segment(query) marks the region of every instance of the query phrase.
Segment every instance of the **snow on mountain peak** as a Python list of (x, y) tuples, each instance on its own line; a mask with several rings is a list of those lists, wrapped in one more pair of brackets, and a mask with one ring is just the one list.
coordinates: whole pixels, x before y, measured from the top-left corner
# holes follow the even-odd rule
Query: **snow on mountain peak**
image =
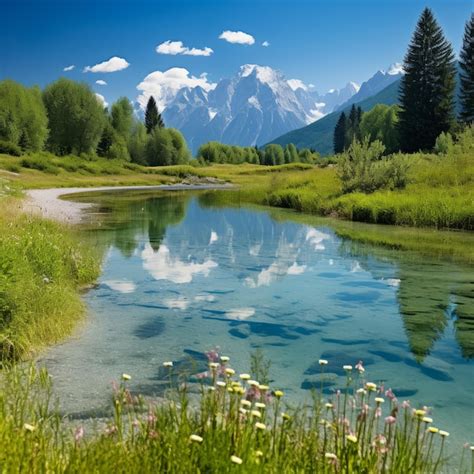
[(287, 81), (288, 85), (290, 86), (293, 91), (295, 91), (299, 89), (303, 89), (304, 91), (308, 91), (309, 87), (302, 81), (298, 79), (291, 79)]
[(357, 92), (360, 90), (360, 85), (355, 82), (351, 81), (346, 85), (348, 86)]

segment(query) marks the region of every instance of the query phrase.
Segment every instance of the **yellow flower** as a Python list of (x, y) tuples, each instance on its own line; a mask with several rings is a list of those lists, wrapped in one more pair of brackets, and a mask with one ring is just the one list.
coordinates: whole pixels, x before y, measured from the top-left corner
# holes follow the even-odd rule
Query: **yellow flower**
[(285, 420), (287, 421), (290, 420), (291, 417), (286, 413), (282, 413), (282, 415), (281, 415), (284, 421)]
[(385, 400), (384, 399), (380, 397), (376, 397), (375, 400), (377, 404), (381, 404), (384, 403)]
[(352, 443), (357, 443), (357, 437), (353, 435), (349, 435), (345, 438)]
[(429, 432), (434, 433), (438, 433), (439, 431), (439, 429), (435, 427), (429, 427), (428, 430)]
[(234, 386), (233, 388), (233, 392), (237, 394), (242, 395), (246, 392), (245, 391), (241, 386)]
[(450, 433), (446, 431), (442, 430), (439, 430), (439, 435), (441, 435), (443, 437), (448, 437)]
[(247, 383), (252, 386), (258, 387), (259, 385), (259, 383), (257, 381), (253, 380), (248, 380)]
[(167, 362), (163, 362), (163, 366), (166, 367), (173, 367), (173, 362), (171, 361), (165, 361)]
[(122, 378), (124, 381), (131, 380), (131, 376), (129, 374), (123, 373), (122, 376)]
[(432, 423), (433, 421), (433, 419), (429, 417), (423, 417), (422, 420), (423, 422), (428, 423)]
[(329, 409), (333, 408), (333, 404), (331, 403), (326, 403), (325, 406), (328, 410)]
[(246, 415), (248, 412), (249, 411), (244, 408), (240, 407), (239, 410), (239, 411), (242, 415)]
[(240, 379), (243, 380), (248, 380), (250, 379), (250, 375), (246, 373), (242, 373), (244, 374), (240, 374)]
[(200, 436), (195, 434), (191, 434), (189, 440), (190, 438), (190, 441), (201, 443), (203, 440), (204, 439)]
[(23, 426), (26, 431), (32, 432), (36, 430), (36, 427), (33, 425), (27, 423), (26, 422)]
[(325, 452), (325, 457), (326, 459), (337, 460), (337, 456), (333, 453), (328, 453), (330, 452), (326, 453)]
[(234, 393), (234, 389), (232, 387), (228, 387), (227, 390), (229, 393)]
[(343, 369), (347, 371), (352, 371), (353, 367), (350, 365), (345, 365), (344, 364)]
[(275, 397), (280, 398), (284, 396), (284, 392), (280, 390), (276, 390), (274, 393)]
[(240, 404), (244, 406), (249, 407), (251, 406), (251, 402), (247, 400), (244, 399), (240, 401)]
[(255, 407), (262, 409), (266, 407), (266, 405), (265, 404), (260, 402), (256, 402), (255, 405)]
[(225, 372), (228, 376), (231, 376), (235, 374), (235, 370), (231, 368), (227, 368), (226, 367)]
[(367, 382), (365, 385), (366, 389), (368, 389), (370, 391), (375, 391), (377, 387), (376, 384), (371, 382)]
[(223, 381), (217, 381), (216, 384), (217, 386), (222, 387), (226, 387), (226, 383)]
[(328, 361), (324, 359), (321, 359), (318, 361), (319, 365), (323, 366), (328, 364)]
[(258, 386), (259, 390), (264, 391), (265, 391), (269, 390), (269, 386), (267, 385), (260, 385), (260, 383)]
[(258, 422), (256, 424), (255, 422), (255, 427), (258, 429), (262, 430), (266, 430), (266, 425), (264, 423)]
[(358, 394), (364, 394), (364, 395), (368, 392), (363, 388), (359, 388), (357, 391)]
[(210, 362), (209, 365), (210, 368), (213, 369), (217, 369), (219, 366), (219, 364), (215, 362)]
[(415, 415), (421, 417), (423, 417), (426, 413), (426, 411), (421, 409), (417, 409), (419, 410), (415, 410)]
[(236, 464), (241, 465), (243, 461), (242, 460), (242, 459), (237, 456), (233, 455), (232, 455), (230, 459), (231, 461), (232, 462)]
[(230, 359), (230, 357), (226, 356), (221, 356), (220, 359), (222, 362), (228, 362)]
[(260, 411), (256, 410), (252, 410), (251, 413), (252, 416), (257, 418), (261, 418), (262, 415)]
[(262, 457), (264, 454), (262, 451), (258, 450), (255, 452), (255, 456), (258, 457)]

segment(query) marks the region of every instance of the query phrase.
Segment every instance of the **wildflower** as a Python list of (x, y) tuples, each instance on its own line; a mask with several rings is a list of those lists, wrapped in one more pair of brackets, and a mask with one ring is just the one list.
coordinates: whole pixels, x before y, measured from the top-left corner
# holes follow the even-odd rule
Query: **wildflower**
[(414, 414), (419, 417), (424, 417), (424, 416), (426, 413), (426, 411), (421, 409), (419, 409), (414, 411)]
[(401, 405), (402, 407), (402, 408), (406, 409), (410, 407), (410, 401), (408, 400), (404, 400)]
[(262, 430), (266, 430), (266, 425), (264, 423), (258, 422), (256, 423), (255, 424), (255, 428)]
[(248, 380), (247, 383), (251, 386), (257, 387), (257, 388), (259, 387), (259, 383), (257, 381), (253, 380)]
[(375, 400), (375, 401), (377, 404), (381, 404), (384, 403), (385, 400), (384, 399), (380, 397), (376, 397)]
[(228, 387), (227, 390), (229, 393), (234, 393), (234, 389), (232, 387)]
[(220, 359), (222, 362), (228, 362), (230, 359), (230, 357), (226, 356), (221, 356)]
[(207, 390), (211, 391), (215, 391), (215, 387), (211, 386), (207, 388), (209, 389)]
[(250, 379), (250, 375), (246, 373), (242, 373), (244, 374), (240, 374), (240, 376), (239, 376), (241, 380), (248, 380)]
[(392, 401), (396, 400), (395, 394), (393, 392), (391, 388), (390, 388), (385, 392), (385, 396), (391, 400)]
[(365, 385), (366, 389), (370, 391), (376, 391), (377, 386), (376, 385), (376, 384), (371, 382), (367, 382)]
[(443, 430), (439, 430), (439, 435), (443, 437), (448, 437), (450, 433), (446, 431)]
[(333, 408), (333, 404), (331, 403), (326, 403), (325, 406), (328, 410), (329, 409)]
[(165, 361), (167, 362), (163, 362), (163, 366), (165, 367), (169, 367), (167, 368), (173, 367), (173, 362), (171, 361)]
[(284, 392), (280, 390), (276, 390), (274, 393), (275, 397), (280, 398), (284, 396)]
[(83, 438), (84, 434), (84, 428), (81, 426), (76, 429), (74, 434), (74, 438), (76, 442), (80, 441)]
[(233, 392), (238, 394), (242, 395), (246, 392), (245, 391), (241, 386), (234, 386), (233, 388)]
[(438, 433), (439, 431), (439, 429), (435, 427), (432, 426), (428, 428), (428, 431), (432, 433)]
[(355, 365), (355, 368), (360, 372), (358, 373), (363, 373), (365, 372), (365, 368), (363, 367), (363, 363), (364, 362), (360, 361)]
[(257, 418), (261, 418), (262, 415), (260, 411), (256, 410), (252, 410), (251, 413), (252, 416)]
[(131, 380), (131, 376), (129, 374), (123, 373), (122, 376), (122, 378), (124, 381)]
[(152, 423), (156, 422), (157, 418), (154, 414), (150, 412), (149, 414), (148, 412), (147, 419), (148, 423)]
[(426, 417), (426, 416), (422, 418), (422, 421), (426, 423), (432, 423), (433, 421), (433, 419), (429, 417)]
[(226, 383), (224, 381), (220, 381), (220, 380), (216, 382), (216, 385), (220, 387), (226, 387)]
[(331, 453), (327, 452), (329, 453), (325, 453), (325, 458), (328, 459), (333, 460), (337, 460), (337, 456), (333, 453)]
[(349, 435), (345, 438), (352, 443), (357, 443), (357, 437), (353, 435)]
[(244, 406), (250, 407), (251, 406), (251, 402), (247, 400), (244, 399), (240, 401), (240, 404)]
[(218, 368), (219, 366), (220, 365), (216, 362), (210, 362), (209, 365), (210, 368), (214, 370)]
[(324, 366), (328, 364), (328, 361), (324, 359), (321, 359), (318, 361), (319, 365)]
[(236, 464), (241, 465), (243, 461), (242, 460), (242, 459), (235, 455), (232, 455), (230, 458), (231, 462), (235, 463)]
[(255, 405), (255, 407), (262, 409), (266, 407), (266, 405), (265, 404), (260, 402), (256, 402)]
[(267, 385), (263, 385), (259, 384), (258, 386), (259, 390), (264, 391), (265, 391), (269, 390), (269, 386)]
[(248, 412), (248, 410), (244, 408), (240, 407), (239, 410), (239, 411), (242, 415), (246, 415)]
[(258, 457), (262, 457), (264, 454), (262, 451), (258, 450), (255, 452), (255, 456)]
[(189, 439), (193, 442), (202, 443), (203, 439), (201, 436), (195, 434), (191, 434)]
[(345, 365), (344, 364), (343, 369), (347, 371), (352, 371), (353, 367), (350, 365)]
[(282, 415), (281, 415), (283, 420), (287, 421), (291, 419), (291, 417), (286, 413), (282, 413)]
[(231, 376), (235, 374), (235, 370), (231, 368), (227, 368), (226, 367), (225, 372), (228, 376)]
[(474, 445), (472, 446), (470, 446), (470, 450), (473, 451), (474, 451)]
[(381, 406), (377, 406), (376, 410), (375, 411), (375, 417), (377, 418), (381, 417), (382, 413), (382, 411), (380, 407)]
[(36, 430), (36, 427), (33, 425), (27, 423), (26, 422), (23, 426), (26, 431), (32, 432)]
[(362, 394), (364, 395), (368, 392), (363, 388), (359, 388), (356, 392), (359, 394)]
[(396, 422), (396, 418), (393, 416), (387, 416), (385, 419), (385, 423), (389, 425), (391, 425), (395, 423)]

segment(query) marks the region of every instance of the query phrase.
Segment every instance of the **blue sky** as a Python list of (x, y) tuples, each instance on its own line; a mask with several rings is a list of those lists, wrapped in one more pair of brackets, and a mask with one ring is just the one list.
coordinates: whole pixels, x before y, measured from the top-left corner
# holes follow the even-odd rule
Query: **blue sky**
[[(376, 71), (402, 59), (419, 15), (425, 5), (431, 8), (457, 53), (460, 47), (464, 25), (472, 10), (472, 0), (318, 0), (309, 1), (287, 0), (150, 1), (71, 0), (0, 0), (2, 23), (0, 30), (0, 79), (10, 78), (29, 85), (36, 84), (42, 86), (62, 76), (87, 82), (109, 102), (124, 95), (134, 100), (138, 95), (137, 87), (148, 74), (176, 67), (185, 68), (191, 77), (211, 83), (234, 74), (242, 64), (254, 63), (280, 69), (288, 79), (296, 78), (315, 85), (317, 90), (323, 92), (334, 87), (341, 87), (349, 81), (363, 82)], [(83, 72), (84, 67), (96, 65), (113, 57), (123, 58), (130, 66), (115, 72), (103, 73)], [(231, 43), (218, 37), (225, 31), (242, 31), (253, 37), (254, 44)], [(181, 51), (188, 54), (158, 54), (155, 47), (167, 41), (182, 41)], [(212, 54), (195, 56), (188, 53), (192, 49), (212, 48)], [(97, 80), (104, 80), (108, 85), (96, 85)], [(65, 72), (64, 67), (75, 65), (73, 70)], [(261, 46), (265, 40), (270, 46)], [(206, 79), (199, 77), (207, 72)]]

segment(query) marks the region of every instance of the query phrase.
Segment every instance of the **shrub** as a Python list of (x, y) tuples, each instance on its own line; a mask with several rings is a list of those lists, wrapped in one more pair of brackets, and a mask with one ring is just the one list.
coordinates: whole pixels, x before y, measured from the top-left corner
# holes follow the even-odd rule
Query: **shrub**
[(51, 163), (50, 161), (40, 156), (35, 156), (33, 157), (27, 157), (22, 159), (20, 163), (22, 167), (32, 169), (36, 169), (36, 170), (51, 174), (59, 174), (59, 168)]
[(7, 155), (16, 156), (20, 156), (21, 154), (21, 148), (17, 145), (13, 143), (8, 141), (0, 140), (0, 153), (9, 154)]

